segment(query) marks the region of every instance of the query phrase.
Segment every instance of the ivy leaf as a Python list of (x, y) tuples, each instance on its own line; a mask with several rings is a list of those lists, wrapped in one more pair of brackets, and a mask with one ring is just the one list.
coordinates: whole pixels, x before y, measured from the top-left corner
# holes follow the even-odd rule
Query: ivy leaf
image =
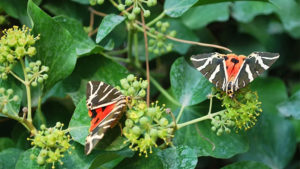
[(3, 169), (10, 169), (15, 168), (16, 163), (20, 155), (20, 154), (24, 151), (16, 148), (9, 148), (7, 149), (6, 149), (0, 152), (0, 168)]
[(30, 20), (27, 14), (26, 8), (27, 4), (27, 0), (1, 0), (0, 2), (0, 6), (6, 13), (14, 18), (18, 19), (20, 20), (22, 24), (29, 26), (31, 25), (30, 22)]
[(258, 162), (250, 161), (243, 161), (241, 162), (237, 162), (226, 166), (221, 169), (255, 169), (253, 168), (258, 169), (272, 169), (262, 163)]
[(71, 0), (78, 3), (87, 5), (90, 4), (89, 1), (90, 0)]
[[(74, 46), (76, 46), (76, 52), (78, 56), (90, 53), (95, 47), (96, 49), (96, 45), (91, 38), (89, 38), (87, 34), (83, 29), (83, 27), (80, 22), (75, 19), (70, 18), (65, 16), (58, 16), (54, 18), (55, 21), (59, 23), (66, 29), (67, 29), (72, 36), (74, 40)], [(97, 48), (101, 48), (100, 46)]]
[(198, 0), (198, 2), (194, 5), (199, 5), (212, 4), (224, 2), (228, 2), (241, 1), (257, 1), (268, 2), (271, 0)]
[(7, 137), (1, 137), (0, 140), (0, 152), (1, 152), (6, 149), (9, 148), (16, 146), (15, 145), (15, 144), (12, 139), (11, 139)]
[(283, 102), (278, 105), (277, 104), (277, 108), (281, 114), (288, 117), (291, 116), (299, 120), (300, 118), (300, 106), (299, 108), (300, 102), (300, 91), (298, 91), (289, 98), (289, 100)]
[(196, 167), (198, 161), (196, 152), (191, 148), (187, 146), (177, 146), (175, 147), (171, 147), (169, 148), (158, 152), (157, 154), (160, 158), (163, 163), (164, 168), (167, 169), (191, 169)]
[(120, 84), (119, 80), (127, 76), (127, 69), (119, 64), (106, 58), (102, 56), (96, 55), (88, 56), (79, 59), (75, 69), (72, 74), (68, 78), (63, 81), (63, 86), (66, 92), (71, 96), (74, 103), (77, 104), (81, 100), (83, 96), (85, 96), (87, 82), (91, 80), (102, 81), (106, 83), (111, 85), (116, 86)]
[[(19, 82), (12, 78), (14, 77), (8, 77), (8, 79), (4, 80), (0, 79), (0, 87), (2, 87), (6, 90), (8, 89), (12, 89), (13, 90), (13, 94), (9, 97), (11, 98), (15, 95), (17, 95), (19, 97), (18, 101), (11, 101), (6, 104), (6, 107), (8, 111), (7, 113), (11, 116), (16, 117), (20, 116), (18, 114), (20, 109), (23, 93), (20, 82)], [(6, 116), (0, 113), (0, 117), (1, 116), (7, 117)], [(12, 75), (7, 75), (10, 76)]]
[(192, 7), (198, 0), (166, 0), (164, 4), (164, 11), (168, 16), (173, 17), (179, 17)]
[(96, 43), (98, 43), (106, 37), (114, 28), (125, 20), (126, 19), (122, 16), (117, 15), (113, 14), (111, 14), (106, 16), (105, 16), (102, 21), (98, 29), (98, 32), (96, 38)]
[(229, 8), (229, 7), (231, 3), (225, 2), (226, 3), (221, 3), (213, 4), (198, 6), (192, 8), (185, 13), (181, 18), (182, 22), (188, 27), (191, 29), (198, 29), (203, 27), (207, 25), (212, 22), (219, 21), (226, 21), (228, 20), (230, 15)]
[(201, 102), (207, 99), (207, 95), (211, 92), (212, 85), (201, 73), (191, 66), (181, 57), (176, 60), (173, 64), (171, 68), (170, 74), (170, 78), (172, 91), (174, 95), (182, 105), (193, 105)]
[(33, 59), (38, 59), (42, 61), (42, 63), (50, 68), (48, 72), (49, 78), (44, 82), (45, 87), (44, 90), (47, 91), (58, 81), (65, 78), (70, 75), (73, 70), (75, 66), (77, 56), (76, 55), (75, 46), (73, 45), (74, 41), (70, 33), (63, 27), (52, 18), (44, 12), (30, 0), (28, 2), (28, 13), (32, 20), (34, 25), (33, 32), (41, 35), (40, 40), (37, 41), (36, 46), (37, 50), (37, 54)]
[[(179, 129), (175, 134), (175, 138), (173, 139), (173, 143), (177, 146), (181, 145), (185, 145), (190, 147), (197, 152), (197, 156), (209, 156), (217, 158), (229, 158), (237, 154), (246, 152), (249, 148), (248, 141), (241, 131), (241, 133), (235, 133), (233, 128), (230, 134), (224, 134), (221, 136), (217, 136), (217, 134), (211, 130), (211, 125), (209, 121), (203, 121), (193, 125), (189, 125), (185, 127)], [(181, 118), (180, 122), (184, 122), (195, 119), (201, 117), (200, 112), (206, 112), (206, 105), (205, 108), (195, 108), (186, 107)], [(180, 109), (176, 109), (178, 110), (174, 113), (178, 113)]]
[(242, 22), (250, 22), (258, 15), (266, 15), (270, 14), (275, 11), (275, 6), (272, 4), (267, 2), (253, 1), (242, 1), (240, 2), (235, 2), (232, 7), (232, 15), (237, 21)]

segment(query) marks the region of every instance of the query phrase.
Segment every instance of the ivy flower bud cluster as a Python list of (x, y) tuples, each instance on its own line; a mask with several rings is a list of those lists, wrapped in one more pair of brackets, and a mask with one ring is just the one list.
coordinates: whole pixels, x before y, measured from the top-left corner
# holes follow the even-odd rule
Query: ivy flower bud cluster
[(123, 94), (127, 96), (138, 97), (142, 98), (146, 96), (146, 89), (148, 85), (148, 83), (145, 79), (144, 81), (141, 77), (138, 81), (137, 79), (138, 78), (131, 74), (127, 76), (128, 77), (120, 80), (121, 85), (121, 89), (120, 87), (117, 87)]
[(146, 95), (145, 89), (146, 89), (148, 84), (147, 81), (141, 79), (137, 80), (137, 78), (132, 75), (128, 75), (127, 78), (120, 80), (122, 86), (117, 88), (125, 95), (131, 97), (131, 101), (128, 105), (128, 109), (126, 113), (127, 118), (125, 122), (125, 126), (123, 129), (123, 134), (127, 139), (124, 143), (130, 142), (130, 148), (134, 151), (139, 151), (141, 156), (143, 152), (147, 158), (148, 152), (152, 153), (152, 148), (157, 146), (157, 142), (159, 139), (164, 141), (166, 145), (170, 144), (172, 136), (174, 131), (173, 126), (166, 117), (167, 113), (166, 112), (165, 105), (159, 106), (158, 102), (152, 103), (149, 108), (144, 100), (143, 100)]
[(39, 36), (35, 37), (34, 36), (30, 34), (32, 30), (24, 26), (23, 26), (21, 30), (18, 26), (14, 26), (14, 27), (3, 31), (3, 35), (0, 40), (0, 68), (1, 76), (2, 80), (7, 78), (7, 73), (11, 70), (13, 65), (19, 60), (23, 59), (26, 56), (34, 56), (36, 53), (36, 48), (32, 46), (36, 43), (35, 42), (39, 39)]
[(67, 151), (71, 154), (70, 148), (75, 148), (70, 145), (71, 138), (69, 134), (68, 135), (68, 130), (64, 130), (61, 128), (65, 125), (61, 124), (63, 123), (57, 122), (55, 127), (50, 128), (46, 128), (46, 126), (45, 125), (41, 125), (40, 129), (33, 139), (29, 138), (27, 139), (32, 141), (31, 142), (31, 146), (32, 145), (40, 150), (38, 154), (34, 154), (34, 153), (30, 155), (31, 160), (36, 160), (36, 161), (39, 165), (52, 164), (52, 168), (55, 168), (55, 163), (58, 162), (62, 165), (64, 165), (60, 158), (64, 157), (64, 153)]
[(215, 95), (217, 99), (222, 100), (222, 106), (226, 108), (225, 112), (221, 113), (219, 116), (215, 116), (212, 120), (212, 126), (213, 124), (212, 130), (217, 131), (217, 134), (220, 135), (224, 132), (230, 132), (230, 127), (233, 127), (238, 130), (243, 130), (241, 129), (247, 130), (254, 126), (256, 122), (258, 117), (262, 111), (261, 106), (261, 102), (258, 101), (258, 97), (257, 93), (252, 91), (246, 87), (236, 92), (234, 98), (230, 98), (225, 92), (215, 89)]
[(42, 65), (40, 64), (42, 64), (40, 60), (35, 61), (37, 62), (30, 62), (28, 67), (25, 68), (25, 70), (29, 79), (29, 83), (30, 81), (32, 86), (37, 86), (37, 83), (43, 83), (48, 77), (49, 76), (45, 73), (49, 71), (49, 67)]
[(176, 36), (176, 32), (175, 30), (169, 31), (167, 33), (167, 31), (170, 26), (169, 22), (164, 22), (158, 21), (156, 24), (156, 29), (154, 28), (150, 28), (150, 33), (155, 34), (156, 34), (155, 38), (150, 39), (149, 42), (149, 51), (154, 53), (155, 54), (163, 54), (163, 53), (172, 51), (173, 45), (172, 43), (166, 43), (167, 39), (164, 34), (174, 37)]
[(8, 109), (8, 103), (13, 102), (15, 102), (19, 100), (19, 96), (17, 95), (13, 95), (13, 92), (15, 92), (11, 89), (0, 88), (0, 112), (5, 115), (6, 114), (7, 114), (9, 110)]

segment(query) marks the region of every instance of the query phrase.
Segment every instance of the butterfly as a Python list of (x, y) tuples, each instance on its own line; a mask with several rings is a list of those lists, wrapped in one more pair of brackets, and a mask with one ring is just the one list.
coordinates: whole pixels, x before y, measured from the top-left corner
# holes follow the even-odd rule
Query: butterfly
[(126, 109), (126, 97), (118, 90), (110, 85), (103, 82), (97, 81), (88, 81), (86, 89), (86, 103), (88, 110), (88, 114), (91, 119), (91, 123), (89, 131), (89, 135), (86, 137), (85, 148), (85, 154), (90, 154), (93, 149), (97, 144), (104, 136), (104, 135), (108, 128), (113, 128), (121, 117), (123, 113)]
[(222, 89), (224, 91), (231, 97), (233, 97), (233, 93), (239, 89), (244, 87), (251, 82), (258, 76), (270, 67), (279, 57), (279, 53), (259, 52), (253, 52), (248, 56), (232, 54), (221, 54), (216, 52), (214, 53), (209, 53), (197, 55), (194, 55), (190, 58), (195, 68), (199, 71), (212, 83), (218, 88)]

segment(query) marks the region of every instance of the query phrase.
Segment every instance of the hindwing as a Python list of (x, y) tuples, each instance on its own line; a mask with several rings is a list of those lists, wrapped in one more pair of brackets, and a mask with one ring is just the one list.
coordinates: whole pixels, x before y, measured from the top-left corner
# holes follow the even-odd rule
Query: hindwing
[(91, 126), (89, 132), (89, 134), (86, 139), (85, 148), (85, 153), (87, 154), (91, 153), (92, 150), (103, 137), (107, 129), (114, 127), (117, 122), (121, 117), (126, 107), (126, 100), (124, 95), (122, 95), (120, 91), (109, 85), (103, 82), (91, 81), (87, 85), (87, 90), (86, 94), (87, 100), (86, 99), (88, 110), (89, 108), (89, 113), (88, 113), (91, 118)]
[(193, 55), (191, 58), (192, 63), (196, 69), (202, 73), (211, 83), (215, 84), (215, 86), (223, 90), (225, 90), (228, 79), (226, 70), (225, 61), (222, 54), (216, 52), (214, 53), (210, 53), (197, 55)]

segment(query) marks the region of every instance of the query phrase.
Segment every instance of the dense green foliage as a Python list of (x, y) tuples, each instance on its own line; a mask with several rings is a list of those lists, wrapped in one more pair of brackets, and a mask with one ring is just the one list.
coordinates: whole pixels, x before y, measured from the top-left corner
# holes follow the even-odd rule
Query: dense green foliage
[[(168, 169), (214, 168), (235, 169), (269, 168), (280, 169), (286, 168), (295, 169), (300, 167), (299, 155), (300, 129), (300, 4), (300, 0), (157, 0), (9, 0), (0, 0), (0, 26), (1, 30), (0, 51), (0, 169), (64, 168), (77, 169), (119, 168)], [(254, 51), (264, 51), (280, 53), (280, 58), (269, 70), (236, 95), (239, 104), (213, 87), (189, 62), (190, 55), (217, 51), (221, 53), (229, 53), (228, 49), (237, 54), (247, 55)], [(117, 126), (109, 130), (97, 148), (88, 157), (84, 153), (84, 144), (90, 125), (85, 99), (86, 83), (90, 80), (103, 81), (118, 88), (127, 96), (137, 96), (121, 120), (122, 130)], [(147, 81), (136, 79), (129, 73), (147, 80), (147, 52), (149, 52), (150, 82), (150, 106), (146, 107), (146, 94)], [(145, 47), (144, 33), (146, 29), (149, 46)], [(195, 42), (210, 43), (201, 44)]]

